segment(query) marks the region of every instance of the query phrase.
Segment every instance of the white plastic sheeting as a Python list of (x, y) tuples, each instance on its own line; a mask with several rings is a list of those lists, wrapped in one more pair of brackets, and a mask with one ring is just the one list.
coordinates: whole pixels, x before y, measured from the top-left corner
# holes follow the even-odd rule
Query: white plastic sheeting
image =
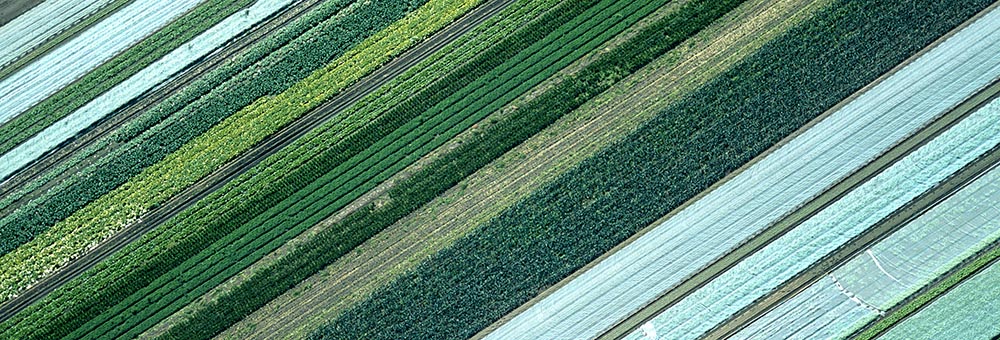
[(28, 109), (53, 93), (84, 75), (123, 50), (134, 44), (195, 6), (200, 0), (173, 0), (169, 1), (147, 0), (136, 0), (97, 23), (75, 37), (39, 58), (0, 82), (0, 123), (5, 122)]
[(926, 306), (917, 313), (891, 328), (879, 338), (888, 340), (901, 339), (961, 339), (965, 340), (990, 339), (1000, 334), (1000, 304), (997, 299), (1000, 295), (1000, 263), (994, 263)]
[(30, 163), (49, 150), (78, 133), (124, 104), (156, 86), (197, 59), (209, 54), (222, 44), (296, 0), (260, 0), (251, 7), (238, 11), (201, 34), (111, 89), (71, 114), (56, 122), (30, 139), (0, 157), (0, 178), (4, 178), (20, 168)]
[(70, 27), (94, 13), (114, 0), (50, 0), (44, 1), (0, 27), (0, 67), (6, 66)]
[[(509, 321), (486, 337), (496, 339), (565, 339), (592, 338), (646, 305), (659, 295), (735, 248), (742, 242), (807, 202), (869, 162), (937, 117), (1000, 77), (1000, 60), (995, 53), (1000, 47), (1000, 12), (995, 11), (961, 31), (772, 153), (638, 239), (607, 258)], [(654, 321), (654, 327), (661, 337), (666, 334)]]
[[(832, 273), (844, 287), (865, 302), (883, 311), (892, 307), (936, 278), (1000, 238), (1000, 168), (995, 168), (869, 249), (870, 254), (862, 254), (852, 259)], [(831, 280), (825, 278), (783, 303), (737, 333), (735, 339), (814, 339), (846, 337), (863, 325), (878, 316), (877, 312), (868, 310), (839, 293), (832, 287)], [(1000, 102), (990, 103), (990, 109), (1000, 110)]]
[[(988, 109), (977, 110), (937, 137), (897, 162), (799, 225), (704, 285), (654, 318), (652, 323), (657, 326), (662, 339), (693, 339), (705, 333), (804, 270), (921, 194), (931, 189), (945, 179), (1000, 143), (1000, 110), (993, 106)], [(860, 295), (846, 287), (839, 290), (852, 301), (861, 305), (872, 304), (868, 301), (850, 299)]]

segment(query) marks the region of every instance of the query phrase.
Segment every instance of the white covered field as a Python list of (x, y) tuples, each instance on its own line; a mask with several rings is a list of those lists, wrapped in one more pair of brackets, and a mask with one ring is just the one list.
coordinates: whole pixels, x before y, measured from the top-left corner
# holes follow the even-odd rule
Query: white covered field
[(50, 0), (44, 1), (0, 27), (0, 69), (12, 63), (18, 58), (26, 54), (55, 36), (83, 20), (114, 0)]
[(131, 46), (196, 5), (199, 0), (173, 0), (165, 2), (154, 0), (135, 0), (55, 49), (42, 56), (0, 82), (0, 123), (5, 122), (25, 111), (53, 93), (77, 79), (123, 50)]
[(0, 157), (0, 178), (4, 178), (38, 158), (46, 152), (112, 112), (122, 105), (160, 84), (196, 60), (209, 54), (221, 45), (292, 2), (294, 0), (260, 0), (245, 10), (238, 11), (165, 56), (109, 90), (66, 117), (54, 123), (25, 142)]
[(594, 337), (641, 308), (661, 294), (732, 250), (742, 242), (823, 192), (970, 96), (1000, 77), (1000, 58), (995, 58), (995, 52), (1000, 46), (1000, 12), (994, 11), (945, 41), (941, 44), (714, 190), (515, 317), (487, 336), (494, 339), (581, 338)]
[[(995, 168), (870, 248), (867, 252), (852, 259), (834, 271), (826, 278), (812, 285), (799, 294), (778, 306), (736, 334), (736, 339), (804, 339), (845, 337), (941, 275), (1000, 238), (1000, 168)], [(1000, 104), (993, 102), (991, 109), (1000, 111)], [(842, 286), (837, 288), (834, 279)]]

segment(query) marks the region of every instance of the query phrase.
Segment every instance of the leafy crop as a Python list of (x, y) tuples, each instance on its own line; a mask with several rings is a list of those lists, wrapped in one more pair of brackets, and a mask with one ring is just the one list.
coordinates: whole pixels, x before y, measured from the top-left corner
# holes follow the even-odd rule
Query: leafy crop
[[(3, 291), (8, 294), (15, 292), (36, 279), (45, 271), (60, 265), (70, 257), (81, 252), (89, 245), (138, 218), (146, 212), (305, 112), (307, 108), (297, 105), (285, 105), (285, 96), (280, 95), (256, 101), (182, 146), (159, 162), (145, 169), (126, 183), (91, 203), (28, 243), (1, 258)], [(365, 3), (345, 9), (346, 13), (334, 16), (259, 62), (271, 67), (254, 68), (207, 94), (186, 108), (197, 113), (196, 118), (211, 117), (213, 113), (224, 116), (241, 108), (243, 103), (294, 83), (296, 77), (326, 63), (326, 57), (342, 54), (353, 45), (399, 18), (414, 7), (411, 3)], [(310, 93), (301, 93), (303, 88), (331, 95), (331, 89), (341, 89), (379, 64), (370, 58), (387, 58), (383, 51), (370, 51), (361, 58), (351, 58), (355, 53), (345, 53), (342, 59), (358, 59), (365, 67), (352, 67), (357, 65), (338, 65), (338, 72), (325, 77), (339, 77), (321, 86), (310, 85), (307, 77), (287, 98), (296, 101), (311, 97), (315, 105), (323, 100)], [(113, 166), (139, 162), (148, 155), (140, 152), (147, 148), (155, 151), (164, 145), (146, 140), (135, 149), (121, 150), (128, 155), (119, 159), (123, 162), (98, 169), (105, 177), (90, 176), (99, 184), (119, 178), (121, 173), (135, 170)], [(47, 218), (36, 210), (24, 215), (27, 219), (42, 220)], [(72, 201), (74, 197), (60, 192), (59, 199)], [(169, 143), (170, 136), (158, 135)], [(324, 70), (317, 73), (322, 75), (331, 72)]]
[[(117, 258), (103, 262), (87, 273), (102, 272), (110, 276), (100, 277), (111, 281), (94, 285), (76, 284), (90, 277), (86, 274), (62, 288), (69, 289), (77, 288), (87, 290), (85, 294), (60, 294), (63, 290), (59, 290), (47, 296), (46, 300), (31, 307), (32, 310), (51, 308), (55, 310), (25, 311), (6, 322), (13, 328), (6, 328), (7, 334), (16, 334), (18, 338), (49, 337), (68, 333), (87, 320), (83, 316), (92, 315), (116, 303), (174, 266), (187, 256), (175, 254), (186, 252), (191, 255), (222, 235), (222, 230), (208, 230), (193, 236), (170, 227), (161, 227), (146, 235), (144, 240), (148, 240), (164, 234), (167, 239), (146, 248), (149, 252), (135, 252), (125, 249), (118, 253), (123, 262), (107, 264)], [(367, 39), (357, 47), (279, 95), (257, 102), (240, 113), (244, 116), (265, 121), (282, 117), (277, 115), (301, 114), (320, 104), (342, 88), (374, 69), (419, 40), (412, 38), (427, 36), (473, 6), (475, 1), (442, 1), (432, 1), (412, 15)], [(382, 20), (391, 20), (388, 9), (403, 11), (416, 7), (414, 3), (385, 3), (373, 1), (364, 3), (379, 11), (373, 12), (353, 12), (369, 14)], [(207, 217), (215, 223), (226, 219), (225, 213), (212, 213)], [(230, 129), (246, 130), (246, 126), (259, 126), (251, 124), (230, 124)], [(140, 240), (131, 246), (149, 245), (147, 241)], [(369, 16), (364, 22), (372, 25), (378, 23)], [(179, 228), (204, 226), (187, 224)], [(177, 251), (171, 254), (161, 254), (167, 250)], [(43, 303), (52, 300), (61, 301), (49, 304)], [(64, 298), (74, 302), (66, 304)], [(121, 279), (124, 274), (129, 279)]]
[[(465, 143), (454, 153), (429, 165), (422, 171), (390, 190), (391, 202), (379, 209), (367, 207), (319, 235), (241, 285), (192, 317), (192, 321), (174, 329), (171, 335), (177, 338), (187, 338), (204, 329), (206, 324), (217, 324), (219, 315), (242, 315), (252, 311), (335, 259), (354, 246), (424, 203), (505, 151), (529, 137), (562, 114), (570, 111), (572, 107), (555, 108), (570, 102), (574, 107), (609, 86), (610, 82), (593, 82), (594, 77), (614, 80), (625, 76), (712, 21), (713, 17), (701, 17), (693, 21), (697, 25), (690, 25), (668, 38), (661, 38), (663, 27), (685, 21), (690, 12), (680, 12), (640, 34), (607, 58), (599, 61), (571, 81), (555, 89), (533, 105), (518, 111), (517, 118), (506, 121), (487, 131), (470, 143)], [(312, 199), (305, 198), (304, 202), (318, 201), (322, 204), (329, 204), (329, 197), (339, 197), (344, 193), (317, 191)], [(313, 218), (327, 215), (348, 201), (342, 201), (327, 207)], [(708, 13), (720, 15), (735, 4), (722, 4)], [(316, 213), (308, 210), (289, 209), (298, 217)], [(632, 21), (656, 7), (656, 3), (649, 3), (649, 9), (632, 13), (637, 16)], [(619, 67), (616, 76), (601, 71), (610, 66)], [(310, 227), (316, 219), (299, 224), (298, 228)], [(303, 198), (293, 196), (294, 200), (282, 204), (301, 203)], [(547, 117), (540, 119), (538, 113), (553, 112)], [(704, 7), (692, 7), (687, 10), (708, 10)], [(260, 229), (271, 230), (274, 226), (261, 227), (250, 223)], [(273, 214), (286, 208), (279, 206)], [(328, 174), (317, 182), (324, 183)], [(234, 239), (219, 244), (230, 244)], [(632, 58), (620, 58), (625, 54)]]
[(313, 338), (455, 338), (468, 337), (617, 244), (704, 189), (933, 40), (990, 3), (972, 0), (945, 4), (933, 1), (899, 3), (894, 1), (839, 2), (780, 37), (638, 129), (633, 134), (587, 160), (391, 284), (314, 333)]

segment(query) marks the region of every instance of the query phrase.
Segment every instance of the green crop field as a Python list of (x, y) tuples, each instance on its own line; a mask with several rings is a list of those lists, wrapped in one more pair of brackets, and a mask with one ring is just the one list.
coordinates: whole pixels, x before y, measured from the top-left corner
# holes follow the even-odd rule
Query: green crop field
[[(156, 69), (186, 43), (223, 31), (232, 35), (174, 74), (162, 79), (57, 145), (49, 147), (0, 181), (0, 339), (206, 339), (211, 338), (410, 339), (608, 337), (612, 328), (643, 314), (674, 287), (633, 289), (620, 285), (595, 301), (560, 298), (562, 290), (616, 280), (612, 272), (592, 272), (606, 259), (631, 252), (634, 241), (736, 176), (765, 176), (775, 169), (745, 170), (876, 86), (905, 86), (889, 77), (995, 7), (989, 1), (703, 0), (198, 0), (176, 18), (0, 124), (0, 160), (17, 159), (42, 134), (65, 125), (134, 76)], [(977, 261), (868, 329), (869, 339), (967, 278), (990, 259)], [(152, 0), (113, 3), (82, 20), (89, 25)], [(599, 317), (580, 306), (534, 313), (540, 306), (574, 304), (630, 307)], [(258, 6), (272, 6), (251, 23), (234, 28)], [(0, 100), (30, 101), (7, 89), (0, 78)], [(40, 50), (15, 63), (30, 65), (48, 52)], [(24, 33), (0, 29), (0, 41)], [(634, 336), (652, 338), (648, 324)], [(641, 302), (629, 295), (650, 289)], [(761, 302), (756, 300), (737, 313), (747, 313)], [(736, 208), (718, 202), (718, 211)]]

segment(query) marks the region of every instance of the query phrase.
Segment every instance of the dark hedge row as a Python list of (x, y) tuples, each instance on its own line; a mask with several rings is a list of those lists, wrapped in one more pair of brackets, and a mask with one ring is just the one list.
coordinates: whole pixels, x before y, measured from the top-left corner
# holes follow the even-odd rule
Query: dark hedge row
[(13, 119), (0, 125), (0, 154), (4, 154), (55, 122), (70, 114), (106, 91), (154, 62), (238, 10), (250, 4), (252, 0), (213, 0), (201, 3), (187, 13), (97, 68), (88, 73), (79, 80), (62, 89)]
[(159, 104), (133, 122), (128, 122), (122, 131), (116, 131), (112, 140), (102, 145), (122, 144), (93, 164), (74, 173), (38, 198), (0, 219), (0, 255), (6, 254), (99, 197), (109, 192), (229, 116), (262, 96), (277, 94), (380, 29), (386, 26), (404, 13), (413, 10), (397, 2), (380, 7), (369, 4), (350, 8), (347, 15), (333, 16), (355, 0), (336, 0), (326, 3), (255, 45), (250, 52), (216, 69), (186, 87), (178, 94)]
[(467, 338), (606, 251), (704, 189), (886, 71), (989, 4), (987, 0), (941, 1), (926, 0), (902, 2), (884, 0), (876, 1), (840, 1), (774, 41), (677, 104), (667, 109), (627, 138), (592, 157), (450, 247), (314, 333), (313, 339), (422, 339)]

